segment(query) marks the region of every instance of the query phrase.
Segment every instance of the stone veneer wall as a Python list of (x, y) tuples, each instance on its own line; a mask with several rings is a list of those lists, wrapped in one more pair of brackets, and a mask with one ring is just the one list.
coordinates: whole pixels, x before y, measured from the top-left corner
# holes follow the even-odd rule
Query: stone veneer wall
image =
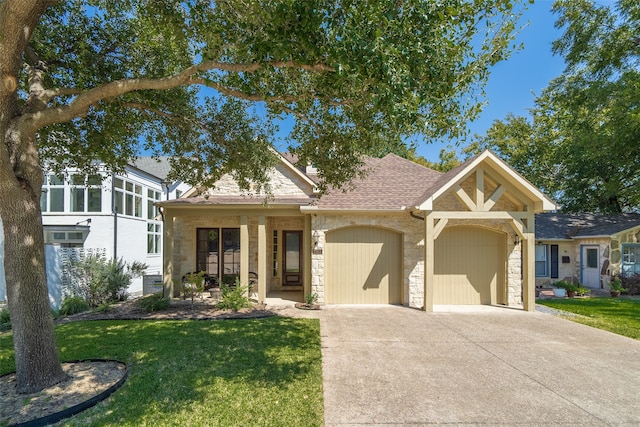
[[(269, 173), (269, 183), (272, 194), (279, 196), (302, 196), (311, 195), (313, 190), (310, 185), (288, 168), (279, 162)], [(241, 190), (238, 184), (230, 174), (226, 174), (217, 181), (214, 188), (207, 190), (207, 195), (245, 195), (252, 194), (263, 197), (267, 195), (265, 192), (245, 191)]]
[(610, 269), (611, 275), (616, 275), (621, 273), (622, 261), (622, 244), (636, 244), (640, 243), (640, 227), (635, 227), (613, 236), (612, 235), (611, 243)]
[[(325, 216), (317, 215), (312, 216), (311, 229), (319, 233), (319, 244), (320, 248), (325, 248), (325, 232), (349, 226), (372, 226), (390, 229), (402, 234), (404, 258), (403, 263), (403, 304), (413, 307), (420, 308), (424, 305), (423, 290), (424, 266), (424, 222), (410, 217), (407, 212), (397, 214), (381, 215), (329, 215)], [(324, 303), (324, 250), (322, 254), (312, 254), (312, 281), (311, 290), (318, 295), (320, 303)]]

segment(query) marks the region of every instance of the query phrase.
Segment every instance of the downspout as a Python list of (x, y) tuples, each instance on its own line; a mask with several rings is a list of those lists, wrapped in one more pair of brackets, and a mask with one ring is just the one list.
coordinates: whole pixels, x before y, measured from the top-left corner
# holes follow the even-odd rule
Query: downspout
[(116, 208), (115, 185), (115, 173), (112, 172), (111, 193), (112, 191), (112, 212), (114, 221), (113, 232), (113, 259), (117, 261), (117, 227), (118, 213)]

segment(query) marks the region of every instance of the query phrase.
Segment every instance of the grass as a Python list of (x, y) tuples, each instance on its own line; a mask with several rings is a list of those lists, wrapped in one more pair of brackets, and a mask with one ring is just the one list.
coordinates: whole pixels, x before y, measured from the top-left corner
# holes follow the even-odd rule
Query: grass
[(548, 299), (536, 301), (539, 304), (580, 315), (581, 316), (572, 316), (567, 318), (573, 321), (628, 337), (640, 340), (640, 299), (628, 298), (603, 298), (594, 297), (590, 298)]
[[(113, 358), (129, 364), (129, 377), (124, 386), (107, 400), (62, 423), (71, 426), (178, 426), (191, 425), (214, 426), (246, 425), (275, 426), (319, 426), (323, 424), (323, 399), (319, 324), (316, 319), (274, 318), (218, 321), (96, 321), (67, 323), (57, 327), (56, 331), (61, 360), (92, 358)], [(12, 334), (0, 335), (0, 375), (14, 371)]]

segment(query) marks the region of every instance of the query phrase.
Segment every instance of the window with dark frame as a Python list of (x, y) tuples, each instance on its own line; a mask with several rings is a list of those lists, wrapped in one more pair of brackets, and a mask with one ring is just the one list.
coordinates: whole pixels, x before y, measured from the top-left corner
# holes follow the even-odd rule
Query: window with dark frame
[(198, 228), (196, 232), (196, 263), (196, 271), (204, 271), (211, 277), (216, 277), (218, 281), (229, 285), (234, 283), (239, 278), (240, 270), (240, 228)]

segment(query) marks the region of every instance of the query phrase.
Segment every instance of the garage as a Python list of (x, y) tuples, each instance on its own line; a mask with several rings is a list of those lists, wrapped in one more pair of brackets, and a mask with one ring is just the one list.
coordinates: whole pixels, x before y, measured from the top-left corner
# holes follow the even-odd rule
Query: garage
[(435, 242), (434, 261), (434, 304), (502, 304), (506, 302), (506, 234), (481, 227), (457, 226), (444, 229)]
[(400, 304), (402, 300), (402, 239), (401, 234), (390, 230), (376, 227), (347, 227), (331, 231), (326, 234), (325, 261), (325, 302), (331, 304)]

